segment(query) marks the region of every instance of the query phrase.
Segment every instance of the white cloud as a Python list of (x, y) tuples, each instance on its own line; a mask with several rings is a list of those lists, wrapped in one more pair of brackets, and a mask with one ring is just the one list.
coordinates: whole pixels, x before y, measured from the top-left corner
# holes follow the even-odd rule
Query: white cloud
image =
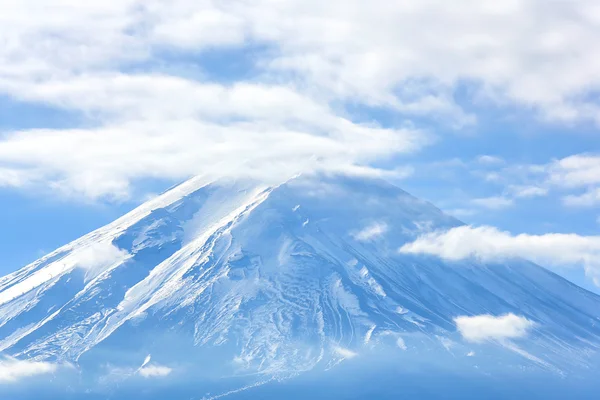
[(43, 375), (52, 373), (56, 371), (58, 365), (50, 363), (38, 361), (22, 360), (11, 358), (0, 359), (0, 384), (5, 383), (13, 383), (21, 379), (38, 375)]
[[(77, 113), (85, 118), (81, 128), (8, 132), (0, 138), (0, 186), (46, 185), (70, 196), (123, 198), (131, 195), (131, 184), (142, 178), (162, 178), (176, 180), (200, 173), (235, 175), (248, 174), (275, 180), (274, 175), (293, 175), (296, 171), (368, 169), (373, 161), (422, 148), (431, 139), (421, 131), (400, 124), (388, 129), (350, 119), (342, 104), (347, 103), (391, 109), (405, 115), (425, 116), (450, 122), (455, 128), (475, 122), (476, 118), (455, 103), (455, 91), (471, 81), (475, 99), (486, 104), (525, 106), (546, 120), (599, 122), (599, 106), (588, 94), (600, 87), (597, 27), (600, 20), (597, 1), (585, 0), (549, 4), (543, 0), (497, 2), (493, 0), (469, 1), (390, 2), (386, 0), (370, 2), (333, 0), (326, 3), (296, 0), (246, 2), (234, 0), (225, 5), (215, 1), (175, 0), (167, 3), (155, 0), (111, 0), (84, 6), (73, 0), (5, 0), (0, 17), (0, 93), (22, 101), (42, 103)], [(252, 55), (243, 59), (251, 76), (226, 77), (233, 83), (212, 83), (204, 72), (185, 60), (201, 61), (209, 48), (212, 52), (231, 51)], [(480, 162), (500, 162), (491, 156), (482, 156)], [(168, 60), (161, 58), (163, 54), (178, 54)]]
[(75, 258), (75, 262), (78, 267), (88, 270), (96, 270), (100, 268), (104, 268), (121, 261), (125, 260), (129, 255), (126, 251), (120, 249), (109, 242), (99, 242), (101, 243), (96, 243), (77, 252), (71, 256)]
[(582, 236), (575, 234), (568, 234), (552, 233), (541, 235), (533, 235), (523, 234), (515, 235), (487, 226), (476, 227), (468, 226), (461, 226), (445, 231), (440, 231), (424, 234), (412, 242), (402, 246), (399, 252), (406, 253), (434, 255), (444, 259), (457, 260), (476, 258), (485, 261), (493, 261), (506, 258), (519, 257), (529, 259), (542, 265), (560, 267), (572, 267), (583, 266), (587, 275), (596, 283), (600, 283), (600, 236)]
[(511, 192), (518, 192), (519, 189), (523, 189), (527, 193), (529, 188), (537, 188), (533, 193), (542, 195), (551, 189), (570, 190), (581, 188), (590, 188), (600, 183), (600, 156), (592, 154), (576, 154), (544, 164), (518, 165), (509, 166), (501, 170), (502, 175), (508, 176), (512, 179), (521, 180), (523, 183), (519, 185), (512, 185), (507, 188)]
[(490, 197), (472, 199), (471, 203), (477, 206), (486, 208), (494, 210), (497, 210), (509, 207), (514, 205), (514, 200), (506, 197), (500, 196), (494, 196)]
[(374, 222), (363, 229), (359, 231), (352, 234), (355, 240), (363, 242), (372, 240), (381, 236), (388, 231), (388, 225), (384, 222)]
[(465, 340), (477, 343), (491, 340), (500, 341), (525, 337), (528, 333), (536, 324), (524, 317), (510, 313), (500, 316), (487, 315), (469, 316), (459, 316), (454, 319), (458, 330)]
[(171, 368), (157, 364), (151, 364), (151, 355), (147, 355), (144, 360), (141, 366), (137, 369), (136, 373), (145, 378), (159, 377), (163, 377), (168, 375), (172, 372)]
[(148, 364), (139, 369), (138, 372), (139, 375), (145, 378), (162, 377), (168, 376), (172, 371), (172, 369), (168, 367), (155, 364)]
[(0, 187), (21, 187), (25, 186), (29, 184), (31, 180), (31, 176), (25, 171), (17, 169), (0, 168)]
[[(504, 194), (499, 199), (505, 198), (513, 201), (517, 199), (548, 196), (551, 192), (562, 192), (562, 202), (568, 206), (592, 206), (599, 203), (600, 189), (600, 156), (592, 154), (576, 154), (544, 164), (518, 165), (509, 165), (490, 172), (485, 172), (484, 180), (506, 184)], [(565, 194), (564, 192), (575, 191), (578, 193)], [(579, 192), (583, 188), (588, 190), (583, 193)]]
[(579, 207), (590, 207), (600, 205), (600, 187), (598, 188), (590, 189), (590, 190), (580, 195), (570, 195), (563, 197), (563, 203), (568, 206)]
[(551, 184), (567, 188), (584, 187), (596, 184), (600, 184), (600, 156), (587, 154), (577, 154), (556, 161), (546, 166), (545, 169), (548, 174), (548, 180)]
[[(360, 125), (338, 116), (326, 105), (320, 104), (288, 88), (257, 84), (241, 84), (230, 87), (193, 82), (178, 78), (155, 76), (118, 76), (71, 81), (75, 88), (66, 84), (39, 90), (58, 104), (107, 115), (112, 122), (102, 127), (91, 129), (37, 130), (13, 132), (0, 141), (0, 161), (12, 166), (12, 172), (24, 168), (35, 172), (28, 180), (47, 184), (65, 194), (97, 198), (101, 197), (124, 198), (130, 195), (130, 184), (138, 178), (153, 177), (176, 180), (197, 174), (235, 176), (246, 175), (262, 179), (286, 179), (300, 171), (308, 172), (321, 170), (354, 173), (398, 174), (406, 171), (380, 171), (365, 166), (371, 161), (399, 153), (414, 151), (429, 142), (429, 135), (411, 128), (386, 129), (375, 126)], [(36, 98), (36, 87), (32, 87), (27, 96)], [(164, 102), (163, 93), (171, 93), (173, 99)]]
[[(527, 2), (512, 1), (500, 7), (494, 1), (448, 3), (443, 1), (390, 3), (382, 0), (368, 6), (354, 1), (350, 7), (346, 1), (331, 1), (326, 8), (311, 2), (288, 1), (281, 2), (269, 13), (263, 13), (260, 6), (252, 14), (261, 18), (261, 33), (277, 42), (282, 50), (281, 58), (270, 62), (276, 67), (297, 72), (342, 95), (362, 97), (371, 102), (399, 107), (417, 102), (427, 96), (445, 99), (460, 78), (482, 82), (484, 95), (491, 99), (505, 99), (537, 108), (543, 117), (564, 120), (594, 117), (595, 103), (569, 97), (568, 93), (585, 93), (599, 77), (594, 69), (585, 67), (582, 76), (577, 76), (578, 64), (576, 55), (596, 65), (599, 58), (589, 55), (589, 46), (596, 47), (597, 6), (591, 1), (580, 1), (550, 6), (542, 0)], [(392, 90), (408, 84), (407, 95), (396, 96)], [(566, 14), (577, 19), (577, 28), (567, 21)], [(429, 34), (413, 36), (409, 32), (425, 32)], [(328, 35), (321, 35), (324, 30), (326, 25)], [(530, 68), (539, 72), (533, 75)]]
[[(293, 72), (312, 84), (339, 96), (362, 98), (371, 103), (388, 105), (412, 112), (437, 112), (454, 114), (468, 121), (468, 116), (453, 103), (451, 92), (460, 80), (467, 79), (483, 83), (483, 94), (492, 99), (506, 99), (538, 108), (543, 115), (561, 119), (593, 118), (595, 104), (579, 96), (599, 83), (595, 68), (598, 60), (593, 50), (596, 45), (597, 4), (592, 0), (580, 0), (549, 7), (543, 0), (534, 0), (526, 4), (516, 1), (501, 7), (491, 0), (471, 4), (468, 0), (460, 0), (457, 9), (470, 11), (458, 13), (444, 1), (395, 3), (378, 0), (369, 7), (363, 3), (335, 0), (322, 7), (313, 1), (285, 0), (275, 4), (266, 0), (255, 1), (252, 6), (240, 1), (229, 2), (226, 7), (215, 1), (174, 0), (167, 5), (157, 1), (109, 1), (89, 7), (70, 6), (63, 1), (40, 4), (34, 0), (21, 2), (13, 1), (3, 8), (1, 35), (10, 39), (0, 55), (4, 73), (17, 77), (102, 67), (118, 62), (151, 58), (153, 49), (175, 48), (183, 51), (260, 44), (275, 47), (278, 51), (259, 61), (262, 67), (271, 71)], [(409, 36), (406, 32), (429, 32), (430, 35)], [(510, 23), (512, 30), (504, 29)]]

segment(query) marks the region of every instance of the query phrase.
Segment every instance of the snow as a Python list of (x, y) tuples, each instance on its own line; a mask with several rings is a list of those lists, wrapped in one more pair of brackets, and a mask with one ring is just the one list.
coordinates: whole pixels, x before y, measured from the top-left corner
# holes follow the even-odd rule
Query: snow
[(343, 347), (335, 346), (333, 350), (336, 353), (341, 357), (345, 359), (350, 359), (355, 357), (359, 355), (355, 352)]
[(401, 349), (403, 350), (407, 350), (407, 347), (403, 338), (402, 337), (398, 337), (396, 341), (397, 346)]
[[(17, 283), (7, 288), (1, 284), (10, 280), (10, 275), (0, 280), (0, 305), (4, 304), (57, 278), (81, 264), (85, 266), (90, 262), (91, 254), (97, 246), (104, 247), (103, 243), (109, 242), (125, 230), (149, 214), (152, 210), (165, 207), (209, 183), (204, 177), (195, 177), (169, 191), (151, 200), (110, 224), (91, 233), (66, 246), (59, 249), (38, 261), (37, 261), (22, 269), (26, 272), (33, 269), (43, 261), (57, 255), (68, 253), (57, 260), (52, 262), (43, 268), (34, 272)], [(79, 249), (79, 255), (73, 250)], [(97, 260), (91, 263), (96, 264)]]

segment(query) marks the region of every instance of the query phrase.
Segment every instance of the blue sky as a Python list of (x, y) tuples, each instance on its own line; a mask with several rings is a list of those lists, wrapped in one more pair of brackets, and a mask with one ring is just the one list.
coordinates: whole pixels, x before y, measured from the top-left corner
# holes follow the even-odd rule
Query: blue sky
[[(327, 171), (382, 176), (473, 226), (491, 228), (477, 233), (499, 244), (493, 254), (530, 257), (589, 289), (599, 291), (593, 282), (600, 274), (600, 240), (597, 236), (600, 212), (600, 58), (598, 34), (600, 9), (594, 0), (582, 0), (549, 6), (546, 1), (414, 2), (370, 2), (256, 1), (250, 9), (246, 3), (178, 0), (167, 6), (155, 1), (111, 1), (83, 6), (76, 2), (11, 2), (0, 7), (0, 36), (6, 44), (0, 52), (0, 249), (4, 256), (0, 274), (11, 272), (41, 255), (112, 220), (156, 193), (195, 174), (246, 177), (277, 182), (299, 172)], [(487, 243), (472, 243), (453, 252), (488, 257)]]

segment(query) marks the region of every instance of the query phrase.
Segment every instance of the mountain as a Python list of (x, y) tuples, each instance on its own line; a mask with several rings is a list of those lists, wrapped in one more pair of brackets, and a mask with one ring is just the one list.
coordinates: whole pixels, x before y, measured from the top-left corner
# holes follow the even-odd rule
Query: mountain
[[(155, 393), (169, 393), (168, 398), (215, 398), (222, 395), (243, 398), (306, 398), (297, 389), (311, 386), (333, 398), (366, 398), (387, 385), (397, 386), (398, 377), (409, 377), (402, 388), (420, 398), (448, 398), (450, 388), (440, 383), (448, 376), (473, 388), (488, 379), (525, 376), (522, 388), (537, 380), (563, 383), (569, 390), (589, 386), (600, 365), (597, 355), (600, 344), (600, 298), (543, 268), (525, 260), (447, 262), (428, 256), (401, 254), (398, 249), (424, 232), (455, 227), (463, 223), (383, 180), (339, 176), (299, 177), (273, 187), (250, 181), (192, 179), (147, 202), (121, 218), (0, 279), (0, 352), (6, 356), (59, 366), (48, 386), (13, 389), (15, 398), (34, 396), (35, 390), (54, 390), (58, 399), (84, 392), (102, 398), (128, 398), (129, 390), (150, 399)], [(526, 337), (501, 340), (466, 341), (457, 328), (456, 317), (513, 314), (532, 323)], [(440, 393), (431, 392), (431, 383), (416, 384), (439, 376)], [(337, 392), (336, 379), (343, 379), (348, 393)], [(511, 389), (500, 383), (495, 389)], [(512, 395), (498, 392), (499, 399)]]

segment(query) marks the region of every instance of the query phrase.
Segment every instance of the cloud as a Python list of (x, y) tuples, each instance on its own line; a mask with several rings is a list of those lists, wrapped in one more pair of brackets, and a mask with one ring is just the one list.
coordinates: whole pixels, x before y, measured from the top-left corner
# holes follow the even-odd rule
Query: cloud
[(168, 367), (155, 364), (149, 364), (137, 370), (139, 375), (145, 378), (164, 377), (169, 375), (172, 371), (172, 369)]
[(573, 190), (573, 189), (594, 187), (596, 184), (600, 184), (600, 156), (592, 154), (576, 154), (544, 164), (516, 165), (507, 166), (500, 171), (502, 175), (524, 182), (519, 185), (511, 185), (507, 188), (513, 193), (519, 189), (538, 188), (537, 190), (540, 194), (551, 189), (557, 190)]
[(509, 187), (509, 189), (515, 198), (525, 198), (542, 197), (547, 195), (550, 189), (546, 188), (537, 186), (527, 186), (513, 185)]
[(404, 245), (399, 249), (401, 253), (434, 255), (444, 259), (457, 261), (462, 259), (475, 258), (485, 261), (495, 261), (507, 258), (519, 257), (529, 259), (541, 265), (560, 267), (574, 267), (583, 266), (586, 273), (596, 284), (600, 283), (600, 236), (584, 236), (573, 234), (552, 233), (540, 235), (534, 235), (524, 234), (514, 235), (490, 226), (473, 227), (469, 226), (461, 226), (445, 231), (438, 231), (422, 235), (412, 242)]
[[(444, 1), (397, 3), (391, 4), (382, 0), (368, 6), (355, 2), (332, 1), (324, 8), (313, 2), (286, 1), (279, 3), (271, 13), (263, 13), (260, 5), (251, 13), (261, 21), (260, 35), (267, 33), (271, 42), (276, 42), (281, 53), (270, 65), (285, 71), (291, 70), (342, 96), (350, 96), (377, 104), (385, 104), (402, 109), (409, 105), (418, 104), (428, 97), (436, 99), (447, 108), (452, 104), (449, 94), (461, 79), (482, 82), (481, 96), (491, 100), (508, 101), (536, 108), (542, 118), (571, 121), (586, 118), (594, 119), (595, 103), (582, 99), (569, 98), (569, 93), (586, 93), (598, 78), (593, 68), (584, 68), (583, 75), (575, 78), (578, 68), (577, 55), (595, 65), (598, 57), (589, 55), (589, 46), (595, 47), (595, 4), (590, 0), (549, 7), (541, 0), (524, 3), (513, 0), (502, 7), (491, 1), (452, 3), (460, 9), (470, 11), (457, 13), (454, 8)], [(574, 28), (565, 15), (576, 16), (578, 28)], [(427, 32), (427, 35), (409, 36), (408, 32)], [(318, 28), (328, 27), (328, 34), (323, 36)], [(540, 68), (550, 60), (554, 60), (551, 67)], [(532, 74), (530, 68), (543, 72)], [(293, 23), (285, 17), (293, 15)], [(508, 24), (514, 29), (505, 30)], [(393, 93), (398, 87), (400, 94)]]
[(472, 199), (471, 203), (477, 206), (482, 207), (493, 210), (497, 210), (509, 207), (514, 205), (514, 200), (506, 197), (500, 196), (494, 196), (490, 197)]
[[(185, 179), (191, 175), (240, 176), (279, 181), (301, 172), (328, 171), (351, 173), (396, 174), (397, 171), (382, 171), (367, 166), (370, 162), (396, 154), (416, 151), (431, 140), (429, 135), (414, 128), (387, 129), (372, 125), (358, 124), (339, 116), (327, 105), (318, 103), (288, 88), (261, 84), (240, 84), (229, 87), (164, 76), (117, 76), (83, 79), (72, 88), (67, 83), (43, 89), (32, 87), (26, 91), (31, 98), (42, 95), (59, 104), (103, 115), (111, 122), (97, 128), (53, 130), (28, 130), (9, 133), (0, 142), (0, 161), (10, 166), (12, 174), (23, 170), (36, 171), (29, 178), (29, 182), (47, 185), (65, 195), (120, 199), (130, 196), (132, 182), (144, 178)], [(164, 93), (171, 93), (174, 99), (165, 102), (162, 97)], [(20, 180), (11, 179), (8, 183), (18, 184)]]
[(588, 154), (577, 154), (556, 161), (544, 167), (548, 174), (548, 180), (550, 184), (568, 188), (585, 187), (596, 184), (600, 184), (600, 156)]
[[(545, 197), (554, 192), (562, 192), (562, 202), (568, 206), (593, 206), (599, 203), (600, 169), (600, 156), (592, 154), (576, 154), (544, 164), (506, 165), (492, 171), (475, 171), (474, 173), (483, 177), (486, 181), (499, 183), (505, 186), (502, 195), (490, 198), (488, 204), (502, 206), (523, 198)], [(563, 193), (575, 190), (579, 192), (568, 194)], [(581, 193), (580, 188), (586, 188), (587, 192)]]
[(20, 360), (13, 358), (0, 359), (0, 384), (7, 383), (13, 383), (24, 378), (40, 375), (50, 374), (56, 371), (58, 365), (46, 362), (25, 360)]
[(172, 369), (168, 367), (157, 364), (151, 364), (151, 355), (147, 355), (144, 360), (142, 365), (134, 372), (145, 378), (162, 377), (169, 375), (172, 371)]
[(525, 337), (528, 333), (536, 324), (524, 317), (510, 313), (500, 316), (487, 315), (469, 316), (461, 316), (454, 318), (458, 331), (466, 341), (477, 343), (491, 340), (500, 341)]
[(23, 187), (27, 185), (31, 182), (31, 178), (30, 174), (26, 171), (21, 170), (17, 169), (4, 168), (0, 168), (0, 187)]
[(388, 225), (384, 222), (374, 222), (363, 229), (357, 232), (352, 234), (355, 240), (362, 242), (369, 241), (381, 236), (388, 231)]
[(488, 165), (500, 165), (505, 163), (504, 159), (503, 159), (499, 157), (487, 155), (481, 155), (476, 158), (477, 162), (481, 164)]
[(96, 243), (77, 252), (72, 255), (75, 259), (75, 262), (78, 267), (88, 270), (96, 270), (100, 268), (104, 268), (118, 262), (121, 262), (126, 259), (129, 255), (126, 251), (120, 249), (109, 242), (99, 242), (101, 243)]
[[(524, 2), (468, 1), (391, 2), (331, 1), (325, 6), (313, 0), (256, 1), (251, 4), (236, 0), (227, 2), (180, 0), (171, 1), (111, 0), (81, 8), (59, 0), (13, 1), (4, 6), (0, 18), (0, 93), (17, 101), (41, 104), (72, 113), (69, 128), (5, 131), (0, 139), (0, 185), (17, 187), (46, 186), (68, 196), (121, 199), (132, 195), (132, 184), (144, 178), (179, 180), (195, 174), (247, 176), (278, 180), (301, 171), (376, 171), (373, 162), (416, 151), (432, 142), (432, 136), (403, 121), (414, 117), (425, 117), (458, 127), (475, 123), (478, 118), (455, 101), (457, 90), (474, 94), (466, 102), (475, 100), (486, 106), (523, 107), (545, 120), (565, 122), (600, 121), (600, 111), (592, 91), (600, 86), (596, 2), (592, 0), (548, 4), (542, 0)], [(347, 105), (395, 111), (402, 122), (386, 128), (350, 115)], [(221, 74), (212, 71), (207, 53), (238, 58), (243, 73)], [(481, 156), (480, 163), (499, 163), (493, 156)]]
[[(286, 0), (273, 4), (266, 0), (257, 1), (250, 7), (242, 1), (229, 2), (226, 8), (217, 2), (182, 0), (170, 2), (168, 7), (156, 1), (144, 2), (138, 0), (112, 1), (89, 7), (67, 7), (58, 2), (37, 15), (32, 15), (30, 6), (14, 2), (3, 11), (2, 36), (11, 39), (1, 54), (4, 74), (14, 77), (43, 76), (52, 72), (98, 68), (129, 61), (152, 59), (154, 49), (174, 49), (184, 52), (257, 45), (275, 48), (257, 61), (258, 66), (273, 73), (293, 73), (311, 84), (338, 96), (358, 98), (373, 104), (384, 104), (404, 110), (423, 113), (434, 111), (466, 117), (452, 100), (451, 91), (464, 79), (484, 84), (483, 94), (492, 99), (505, 99), (538, 108), (542, 115), (561, 119), (592, 118), (596, 105), (580, 95), (597, 84), (595, 49), (595, 2), (586, 0), (549, 7), (543, 0), (534, 0), (526, 5), (515, 1), (500, 7), (488, 0), (471, 7), (468, 13), (457, 13), (443, 1), (394, 4), (381, 0), (369, 7), (358, 1), (349, 3), (336, 0), (323, 7), (313, 1)], [(408, 38), (407, 32), (427, 32), (431, 34)], [(461, 0), (458, 5), (462, 9), (471, 4)], [(84, 55), (80, 50), (83, 44), (89, 49)], [(509, 32), (505, 28), (509, 22), (513, 28)], [(48, 32), (61, 33), (49, 37)]]
[(563, 203), (568, 206), (577, 207), (592, 207), (600, 204), (600, 187), (598, 188), (590, 189), (590, 190), (580, 195), (570, 195), (563, 197)]

